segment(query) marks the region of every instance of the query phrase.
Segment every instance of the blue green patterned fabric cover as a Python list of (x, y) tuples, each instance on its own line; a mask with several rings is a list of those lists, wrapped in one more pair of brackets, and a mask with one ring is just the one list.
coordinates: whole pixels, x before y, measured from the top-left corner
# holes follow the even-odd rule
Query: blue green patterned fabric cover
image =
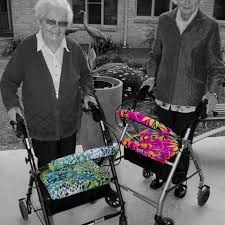
[(79, 162), (85, 161), (98, 159), (104, 157), (105, 157), (116, 154), (117, 153), (120, 151), (120, 148), (116, 146), (104, 146), (106, 147), (102, 147), (91, 149), (79, 154), (72, 154), (65, 157), (59, 158), (50, 162), (48, 165), (48, 168), (53, 171), (53, 170), (57, 170), (65, 167), (66, 166), (74, 165), (75, 164)]
[(80, 154), (75, 154), (64, 157), (53, 161), (49, 164), (49, 168), (41, 172), (40, 177), (41, 180), (44, 184), (53, 200), (60, 199), (92, 189), (96, 188), (103, 185), (110, 183), (110, 174), (97, 165), (92, 159), (96, 159), (100, 157), (103, 157), (115, 154), (119, 151), (119, 148), (111, 146), (109, 147), (104, 147), (100, 148), (92, 149)]

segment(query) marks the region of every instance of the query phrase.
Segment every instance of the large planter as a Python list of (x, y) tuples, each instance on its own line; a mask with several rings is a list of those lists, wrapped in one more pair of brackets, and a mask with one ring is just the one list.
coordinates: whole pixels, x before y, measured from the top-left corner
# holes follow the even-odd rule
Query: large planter
[[(96, 94), (103, 109), (106, 117), (107, 122), (114, 128), (118, 131), (117, 125), (115, 119), (115, 112), (117, 108), (122, 102), (122, 95), (123, 85), (122, 81), (111, 77), (98, 76), (94, 77)], [(78, 144), (82, 145), (84, 150), (92, 148), (104, 146), (104, 144), (101, 129), (99, 123), (96, 123), (90, 116), (85, 113), (83, 113), (82, 119), (81, 128), (78, 134)], [(110, 135), (114, 138), (113, 134)], [(116, 133), (118, 137), (118, 132), (116, 132)]]

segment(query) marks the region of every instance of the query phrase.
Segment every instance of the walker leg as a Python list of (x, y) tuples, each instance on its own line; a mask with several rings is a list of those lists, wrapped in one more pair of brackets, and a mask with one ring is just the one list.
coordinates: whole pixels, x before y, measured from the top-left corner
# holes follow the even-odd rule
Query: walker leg
[(167, 194), (167, 190), (169, 189), (169, 184), (170, 186), (171, 181), (176, 169), (180, 159), (183, 151), (186, 146), (182, 145), (182, 147), (181, 149), (176, 156), (174, 163), (169, 163), (172, 167), (167, 179), (164, 187), (159, 200), (158, 203), (157, 212), (155, 216), (155, 220), (157, 224), (162, 224), (163, 219), (164, 219), (162, 215), (163, 207), (165, 199)]
[(118, 194), (119, 200), (121, 204), (121, 212), (120, 221), (120, 225), (126, 225), (127, 223), (127, 221), (125, 209), (125, 203), (123, 199), (121, 191), (118, 180), (115, 168), (113, 164), (113, 157), (110, 157), (109, 160), (110, 166), (112, 171), (113, 179), (113, 180), (115, 184), (116, 190)]
[(202, 170), (200, 166), (200, 161), (196, 154), (195, 154), (191, 145), (192, 144), (188, 144), (188, 147), (190, 151), (192, 159), (193, 159), (193, 164), (194, 162), (195, 167), (198, 172), (200, 180), (199, 183), (199, 188), (202, 188), (204, 185), (204, 179), (205, 181), (204, 176), (204, 174), (203, 176)]

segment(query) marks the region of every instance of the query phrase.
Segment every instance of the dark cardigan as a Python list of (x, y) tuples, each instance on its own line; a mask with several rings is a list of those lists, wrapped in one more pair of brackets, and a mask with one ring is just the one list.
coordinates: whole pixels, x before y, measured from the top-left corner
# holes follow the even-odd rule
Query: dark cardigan
[(215, 20), (205, 15), (199, 10), (196, 16), (181, 35), (175, 20), (176, 18), (177, 8), (171, 12), (164, 13), (159, 18), (156, 41), (155, 39), (152, 53), (150, 54), (151, 58), (148, 68), (148, 73), (150, 77), (156, 77), (157, 99), (170, 104), (185, 106), (196, 106), (202, 98), (206, 91), (216, 92), (218, 95), (218, 86), (222, 87), (225, 74), (225, 70), (221, 55), (219, 27)]
[(66, 37), (66, 40), (69, 51), (64, 50), (63, 60), (58, 99), (57, 99), (52, 78), (41, 51), (37, 52), (37, 42), (36, 35), (32, 35), (23, 41), (17, 48), (14, 54), (7, 65), (2, 77), (0, 85), (3, 102), (7, 110), (8, 110), (15, 106), (20, 106), (17, 94), (18, 87), (22, 84), (22, 100), (24, 109), (24, 113), (30, 136), (35, 139), (42, 140), (58, 140), (72, 135), (80, 126), (82, 111), (81, 101), (83, 96), (87, 95), (93, 95), (94, 91), (93, 80), (88, 67), (86, 58), (80, 46), (72, 40)]

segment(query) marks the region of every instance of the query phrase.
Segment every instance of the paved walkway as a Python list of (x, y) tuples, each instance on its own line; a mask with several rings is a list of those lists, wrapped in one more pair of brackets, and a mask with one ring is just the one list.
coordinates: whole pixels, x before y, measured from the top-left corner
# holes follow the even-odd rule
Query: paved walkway
[[(198, 176), (194, 177), (188, 181), (188, 191), (186, 197), (178, 200), (174, 197), (172, 191), (166, 198), (164, 210), (164, 215), (173, 218), (176, 225), (225, 225), (225, 209), (224, 205), (225, 187), (224, 171), (225, 165), (225, 137), (216, 137), (212, 138), (207, 138), (198, 142), (193, 145), (194, 150), (198, 153), (205, 176), (205, 181), (211, 188), (211, 194), (209, 199), (204, 207), (197, 206)], [(18, 150), (16, 151), (0, 151), (0, 175), (1, 179), (0, 192), (0, 212), (1, 224), (14, 225), (37, 225), (41, 224), (34, 213), (29, 216), (29, 220), (26, 222), (22, 220), (18, 207), (18, 199), (25, 197), (25, 193), (27, 189), (29, 166), (25, 165), (24, 158), (27, 152), (24, 150)], [(95, 218), (115, 210), (107, 206), (103, 198), (92, 205), (88, 204), (54, 215), (55, 225), (77, 225), (83, 223), (91, 218)], [(161, 193), (162, 189), (156, 191), (148, 189), (152, 178), (146, 179), (142, 177), (140, 168), (123, 159), (121, 163), (117, 168), (120, 183), (125, 185), (133, 189), (147, 197), (157, 201)], [(154, 216), (156, 209), (127, 192), (122, 191), (125, 200), (129, 225), (154, 225)], [(118, 225), (118, 217), (100, 224), (105, 225)], [(38, 202), (35, 193), (32, 201)], [(193, 171), (193, 165), (191, 163), (190, 172)]]

